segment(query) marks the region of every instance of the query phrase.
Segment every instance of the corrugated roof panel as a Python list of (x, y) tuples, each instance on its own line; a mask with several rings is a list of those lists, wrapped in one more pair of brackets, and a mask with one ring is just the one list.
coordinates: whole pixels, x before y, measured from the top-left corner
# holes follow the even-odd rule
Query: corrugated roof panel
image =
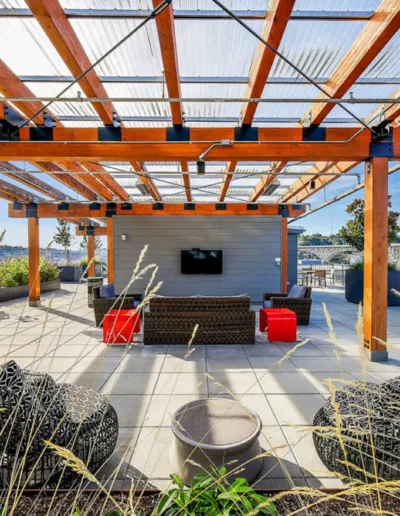
[(84, 127), (88, 128), (93, 127), (104, 127), (104, 125), (102, 122), (90, 121), (63, 121), (63, 126), (68, 127)]
[[(244, 97), (246, 89), (246, 84), (190, 84), (182, 83), (181, 90), (182, 97), (191, 98), (240, 98)], [(232, 116), (239, 117), (241, 107), (241, 103), (232, 103), (210, 102), (201, 103), (199, 102), (184, 102), (183, 108), (185, 115), (189, 117), (217, 117)]]
[(0, 53), (0, 57), (13, 71), (16, 75), (69, 75), (70, 73), (68, 69), (41, 28), (37, 21), (32, 18), (23, 19), (11, 18), (0, 18), (0, 32), (1, 36)]
[(135, 128), (136, 127), (140, 128), (143, 127), (149, 128), (160, 127), (170, 127), (172, 126), (172, 122), (157, 121), (136, 121), (132, 122), (128, 121), (124, 121), (123, 123), (124, 127), (131, 127)]
[(387, 44), (374, 60), (362, 76), (363, 77), (374, 78), (385, 77), (396, 78), (400, 77), (400, 30)]
[[(389, 98), (397, 89), (395, 85), (356, 85), (350, 89), (355, 98), (365, 99), (380, 98)], [(354, 114), (360, 118), (365, 118), (375, 110), (380, 104), (346, 104), (346, 107), (351, 110)], [(333, 118), (337, 117), (344, 118), (352, 118), (339, 106), (335, 106), (329, 116)]]
[[(267, 84), (264, 89), (262, 98), (271, 99), (286, 98), (303, 99), (301, 98), (310, 99), (315, 98), (318, 94), (319, 90), (311, 84), (301, 85), (286, 84), (282, 85), (274, 84)], [(287, 117), (295, 117), (301, 119), (309, 106), (308, 102), (303, 103), (259, 103), (256, 112), (255, 117), (266, 117), (270, 118)]]
[[(110, 98), (163, 98), (163, 89), (162, 84), (117, 83), (104, 83), (104, 86)], [(165, 102), (115, 102), (114, 106), (120, 116), (140, 116), (171, 117), (170, 103)], [(166, 92), (164, 96), (168, 95)]]
[[(175, 10), (183, 9), (184, 10), (221, 10), (212, 0), (174, 0), (173, 5)], [(110, 0), (61, 0), (61, 4), (66, 8), (99, 9), (110, 9)], [(224, 3), (228, 8), (238, 10), (245, 10), (249, 9), (256, 10), (264, 10), (268, 8), (269, 0), (225, 0)], [(120, 9), (149, 10), (153, 9), (153, 4), (151, 0), (118, 0), (118, 2), (113, 2), (112, 9)], [(1, 0), (8, 2), (20, 2), (23, 0)]]
[[(365, 26), (365, 22), (321, 21), (302, 21), (301, 23), (291, 20), (288, 24), (279, 48), (280, 52), (304, 72), (313, 77), (329, 77), (335, 69), (352, 44)], [(271, 73), (271, 77), (297, 77), (300, 75), (294, 69), (280, 58), (276, 56)]]
[[(257, 39), (249, 33), (234, 20), (175, 20), (177, 49), (178, 54), (180, 74), (184, 76), (248, 76), (253, 55), (258, 43)], [(249, 21), (248, 24), (256, 31), (260, 33), (263, 23), (262, 21)]]
[(294, 6), (294, 10), (321, 11), (374, 11), (380, 4), (381, 0), (297, 0)]
[[(96, 70), (99, 75), (110, 76), (138, 75), (153, 76), (161, 76), (163, 69), (158, 37), (155, 21), (150, 21), (146, 26), (127, 40), (108, 57), (97, 66)], [(141, 20), (123, 19), (70, 19), (71, 23), (92, 63), (102, 56), (119, 41), (141, 23)]]
[[(57, 116), (96, 116), (97, 114), (90, 102), (54, 102), (49, 109), (52, 112)], [(27, 82), (26, 84), (37, 97), (55, 97), (67, 86), (66, 84), (54, 83)], [(74, 84), (65, 94), (61, 95), (64, 97), (77, 97), (79, 91), (82, 97), (86, 97), (81, 88), (78, 84)]]

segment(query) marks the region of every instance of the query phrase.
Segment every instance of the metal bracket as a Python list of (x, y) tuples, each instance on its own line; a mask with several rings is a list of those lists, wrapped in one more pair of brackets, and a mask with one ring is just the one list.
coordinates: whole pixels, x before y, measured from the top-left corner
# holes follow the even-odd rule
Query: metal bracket
[(44, 127), (31, 127), (29, 132), (31, 141), (53, 141), (53, 128), (51, 127), (46, 127), (42, 126)]
[(69, 209), (69, 203), (68, 203), (63, 202), (58, 204), (58, 210), (61, 211), (68, 211)]
[(164, 203), (160, 202), (157, 202), (153, 203), (153, 210), (156, 211), (163, 211), (164, 209)]
[(196, 208), (195, 203), (184, 203), (184, 210), (189, 211), (194, 211)]
[(326, 128), (320, 127), (317, 125), (311, 125), (308, 127), (304, 127), (303, 130), (302, 140), (305, 141), (326, 141)]
[(37, 218), (37, 204), (35, 203), (28, 203), (26, 207), (26, 214), (27, 218)]
[(250, 125), (244, 125), (241, 127), (236, 127), (234, 130), (234, 140), (237, 141), (258, 141), (258, 129), (257, 127), (253, 127)]
[(175, 125), (172, 127), (167, 127), (166, 132), (166, 137), (167, 141), (190, 141), (190, 128), (184, 127), (181, 125)]
[(121, 141), (122, 138), (121, 133), (121, 127), (107, 126), (103, 127), (99, 127), (98, 130), (98, 141), (105, 141), (107, 142), (112, 141)]
[(228, 208), (227, 207), (226, 203), (216, 203), (215, 205), (215, 209), (218, 211), (224, 211)]
[(100, 203), (95, 202), (91, 202), (89, 206), (89, 210), (99, 211), (101, 208), (101, 207)]
[(44, 119), (44, 126), (50, 128), (52, 128), (56, 126), (56, 122), (52, 115), (46, 112), (45, 112), (43, 117)]
[(247, 210), (250, 211), (257, 211), (258, 209), (258, 204), (250, 203), (248, 203), (247, 206)]
[(113, 203), (111, 202), (106, 204), (106, 216), (107, 218), (111, 218), (112, 216), (116, 215), (117, 206), (116, 203)]

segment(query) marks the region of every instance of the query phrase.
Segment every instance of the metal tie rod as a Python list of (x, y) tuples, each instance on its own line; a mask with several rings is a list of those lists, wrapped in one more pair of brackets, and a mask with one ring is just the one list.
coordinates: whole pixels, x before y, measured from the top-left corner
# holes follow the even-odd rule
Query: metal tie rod
[[(31, 122), (40, 114), (46, 110), (56, 99), (60, 97), (66, 92), (75, 84), (83, 78), (92, 70), (112, 53), (120, 46), (143, 27), (151, 20), (155, 18), (171, 5), (172, 0), (163, 0), (149, 15), (148, 17), (112, 47), (104, 54), (92, 64), (89, 68), (84, 71), (67, 86), (62, 91), (22, 124), (21, 128), (27, 125)], [(18, 133), (18, 128), (12, 135), (14, 136)]]
[[(239, 18), (223, 4), (218, 0), (211, 0), (218, 6), (227, 13), (243, 27), (267, 47), (308, 81), (323, 93), (330, 99), (334, 98), (329, 94), (329, 93), (291, 61), (279, 51), (273, 47), (263, 38), (247, 25), (244, 21)], [(370, 130), (376, 133), (373, 129), (368, 126), (363, 120), (358, 117), (350, 110), (340, 102), (337, 104), (345, 111), (349, 114), (365, 128)]]

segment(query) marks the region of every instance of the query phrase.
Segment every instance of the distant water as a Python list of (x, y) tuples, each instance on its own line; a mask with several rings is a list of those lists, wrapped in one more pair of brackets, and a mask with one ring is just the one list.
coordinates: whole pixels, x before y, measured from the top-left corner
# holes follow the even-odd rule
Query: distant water
[[(28, 250), (26, 247), (0, 246), (0, 261), (10, 258), (22, 257), (28, 255)], [(65, 262), (65, 251), (58, 249), (51, 248), (49, 249), (41, 249), (41, 255), (56, 263), (61, 263)], [(70, 259), (71, 263), (79, 263), (81, 259), (87, 257), (87, 252), (83, 250), (70, 250)], [(95, 255), (106, 263), (107, 261), (107, 253), (105, 249), (102, 249)]]

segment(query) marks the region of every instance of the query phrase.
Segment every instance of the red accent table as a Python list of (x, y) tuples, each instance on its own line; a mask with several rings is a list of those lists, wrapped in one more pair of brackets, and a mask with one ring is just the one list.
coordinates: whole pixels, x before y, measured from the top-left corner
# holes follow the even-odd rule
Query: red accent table
[(271, 342), (295, 342), (297, 337), (297, 317), (295, 312), (285, 308), (270, 308), (266, 309), (260, 309), (259, 326), (260, 332), (268, 332), (268, 340)]
[(128, 310), (117, 310), (111, 310), (105, 315), (103, 325), (103, 341), (107, 344), (121, 344), (125, 345), (133, 342), (133, 335), (140, 332), (140, 311), (132, 309)]

